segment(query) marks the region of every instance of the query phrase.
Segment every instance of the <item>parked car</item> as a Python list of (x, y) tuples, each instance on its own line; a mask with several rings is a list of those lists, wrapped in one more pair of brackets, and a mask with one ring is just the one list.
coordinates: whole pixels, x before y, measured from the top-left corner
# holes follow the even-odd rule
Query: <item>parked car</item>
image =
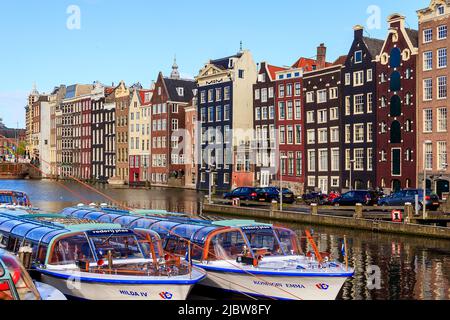
[(225, 193), (224, 195), (224, 199), (231, 200), (237, 198), (241, 200), (248, 201), (256, 201), (257, 199), (257, 189), (252, 187), (241, 187), (236, 189), (229, 193)]
[(341, 196), (336, 198), (332, 201), (332, 205), (337, 206), (354, 206), (359, 203), (368, 206), (372, 206), (378, 203), (378, 193), (374, 191), (364, 190), (353, 190), (355, 191), (350, 191), (341, 195)]
[(321, 205), (327, 204), (328, 199), (328, 195), (324, 194), (321, 192), (308, 192), (310, 193), (305, 193), (302, 197), (303, 201), (307, 204), (310, 204), (315, 203)]
[[(419, 194), (419, 205), (422, 210), (423, 208), (423, 190), (417, 189), (405, 189), (388, 196), (379, 199), (378, 204), (381, 206), (403, 206), (407, 203), (411, 203), (411, 204), (415, 205), (415, 196)], [(432, 210), (436, 210), (440, 207), (440, 203), (438, 195), (431, 192), (431, 190), (427, 190), (425, 198), (426, 208)]]
[[(274, 201), (279, 202), (280, 198), (280, 189), (276, 187), (268, 187), (266, 188), (261, 188), (257, 189), (257, 200), (259, 201), (270, 202)], [(283, 203), (292, 204), (296, 202), (295, 196), (293, 192), (287, 188), (283, 188)]]

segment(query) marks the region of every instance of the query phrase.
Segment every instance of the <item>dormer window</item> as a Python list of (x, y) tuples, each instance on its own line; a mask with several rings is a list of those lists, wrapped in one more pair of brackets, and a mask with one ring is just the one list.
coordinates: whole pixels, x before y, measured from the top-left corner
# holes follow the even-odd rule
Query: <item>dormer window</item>
[(232, 68), (234, 67), (234, 63), (233, 59), (229, 59), (229, 66), (227, 67)]
[(439, 15), (443, 15), (445, 13), (445, 9), (444, 5), (441, 5), (437, 7), (437, 14)]
[(184, 96), (184, 88), (180, 87), (178, 88), (177, 89), (178, 95), (182, 97)]

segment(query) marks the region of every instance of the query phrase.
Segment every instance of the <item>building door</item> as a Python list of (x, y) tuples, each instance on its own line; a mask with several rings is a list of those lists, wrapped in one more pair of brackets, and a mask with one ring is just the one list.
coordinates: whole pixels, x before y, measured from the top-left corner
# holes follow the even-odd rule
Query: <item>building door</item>
[(450, 184), (448, 180), (439, 180), (437, 181), (436, 182), (436, 192), (441, 199), (442, 199), (442, 194), (450, 192)]
[(270, 183), (270, 172), (268, 171), (261, 171), (260, 183), (260, 187), (262, 188), (269, 187)]
[(394, 193), (400, 191), (401, 189), (401, 181), (399, 180), (393, 180), (392, 185), (392, 190)]
[(318, 184), (319, 189), (322, 193), (327, 194), (328, 194), (328, 178), (324, 177), (319, 177)]

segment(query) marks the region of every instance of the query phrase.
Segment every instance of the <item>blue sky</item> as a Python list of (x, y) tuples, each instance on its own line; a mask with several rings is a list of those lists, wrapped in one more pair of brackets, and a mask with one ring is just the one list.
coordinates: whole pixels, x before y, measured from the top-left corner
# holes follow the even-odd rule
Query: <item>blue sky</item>
[[(39, 91), (49, 92), (58, 84), (89, 83), (98, 80), (106, 84), (123, 80), (130, 84), (140, 81), (147, 88), (156, 77), (159, 70), (169, 73), (175, 53), (183, 76), (192, 78), (209, 58), (218, 58), (238, 52), (241, 39), (245, 48), (251, 50), (257, 62), (264, 60), (276, 65), (290, 65), (300, 56), (311, 57), (315, 55), (317, 45), (323, 41), (328, 47), (328, 60), (332, 61), (337, 57), (348, 52), (353, 36), (352, 27), (356, 24), (367, 26), (369, 6), (378, 6), (381, 11), (381, 28), (368, 30), (370, 36), (383, 39), (386, 34), (386, 16), (398, 11), (406, 16), (409, 27), (417, 28), (416, 10), (427, 6), (430, 0), (347, 0), (343, 1), (331, 0), (314, 1), (294, 0), (228, 0), (224, 1), (204, 0), (173, 0), (169, 1), (135, 0), (122, 1), (116, 0), (18, 0), (2, 2), (0, 6), (0, 117), (11, 127), (24, 126), (24, 108), (27, 95), (35, 81)], [(70, 30), (66, 26), (69, 15), (66, 9), (71, 5), (77, 5), (81, 10), (80, 29)]]

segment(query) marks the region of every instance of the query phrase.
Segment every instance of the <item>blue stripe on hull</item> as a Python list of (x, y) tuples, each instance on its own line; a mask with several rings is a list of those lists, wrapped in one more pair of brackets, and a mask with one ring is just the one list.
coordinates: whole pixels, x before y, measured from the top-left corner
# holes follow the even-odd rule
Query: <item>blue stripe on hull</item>
[(207, 271), (211, 271), (223, 273), (249, 274), (254, 275), (261, 275), (281, 277), (337, 277), (341, 278), (342, 277), (352, 277), (354, 274), (354, 272), (342, 273), (300, 273), (278, 272), (263, 271), (253, 270), (246, 270), (232, 269), (220, 268), (203, 265), (199, 264), (194, 265)]
[(171, 285), (169, 284), (178, 285), (194, 285), (205, 278), (206, 276), (205, 274), (200, 278), (196, 280), (121, 280), (105, 279), (101, 279), (82, 277), (75, 275), (69, 275), (56, 273), (41, 269), (38, 269), (38, 271), (45, 275), (66, 280), (74, 278), (82, 282), (92, 283), (115, 284), (121, 284), (144, 285)]

